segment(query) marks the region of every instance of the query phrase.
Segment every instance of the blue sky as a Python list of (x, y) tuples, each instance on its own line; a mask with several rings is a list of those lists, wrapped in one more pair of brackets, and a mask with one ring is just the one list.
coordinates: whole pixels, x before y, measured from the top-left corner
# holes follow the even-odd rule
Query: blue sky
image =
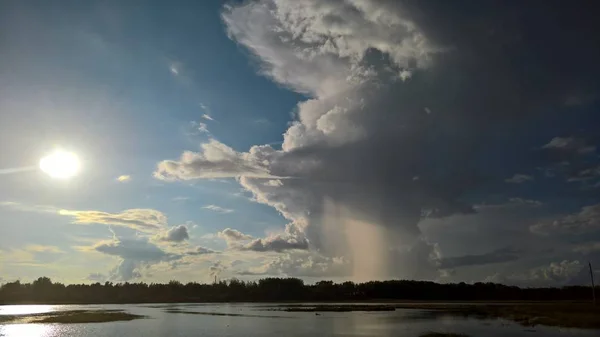
[[(216, 1), (135, 4), (112, 2), (3, 2), (0, 6), (0, 244), (2, 280), (29, 279), (44, 275), (66, 282), (125, 281), (211, 280), (213, 276), (247, 278), (270, 276), (347, 279), (416, 278), (443, 282), (487, 280), (524, 285), (552, 285), (578, 282), (584, 262), (600, 256), (600, 138), (597, 133), (599, 101), (598, 46), (580, 38), (595, 28), (578, 24), (579, 5), (554, 4), (539, 11), (535, 4), (509, 5), (459, 3), (452, 7), (440, 1), (396, 3), (392, 1), (270, 1), (227, 2)], [(40, 159), (58, 148), (75, 153), (81, 159), (81, 172), (67, 180), (53, 179), (36, 167)], [(552, 25), (551, 17), (574, 25), (569, 31)]]

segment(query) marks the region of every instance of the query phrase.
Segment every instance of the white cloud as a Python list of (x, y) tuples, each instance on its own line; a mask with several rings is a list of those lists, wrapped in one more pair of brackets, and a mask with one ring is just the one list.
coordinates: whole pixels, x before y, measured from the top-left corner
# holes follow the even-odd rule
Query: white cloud
[(117, 178), (117, 181), (122, 182), (127, 182), (131, 180), (131, 176), (129, 175), (122, 175)]
[(166, 180), (176, 180), (174, 179), (186, 180), (204, 178), (224, 178), (241, 176), (266, 177), (272, 177), (267, 166), (266, 158), (260, 158), (270, 155), (273, 151), (268, 147), (254, 147), (247, 153), (240, 153), (212, 138), (209, 142), (201, 145), (201, 152), (192, 152), (188, 151), (184, 152), (178, 161), (171, 160), (167, 160), (160, 162), (154, 174), (156, 178)]
[(205, 209), (219, 213), (221, 213), (225, 214), (234, 212), (234, 210), (225, 208), (215, 205), (206, 205), (201, 208)]
[(179, 75), (180, 75), (183, 66), (181, 62), (171, 62), (169, 65), (169, 69), (172, 74), (176, 76)]
[(430, 54), (436, 51), (413, 23), (398, 12), (384, 6), (374, 6), (365, 2), (348, 2), (311, 0), (300, 3), (293, 0), (281, 1), (262, 1), (250, 2), (240, 6), (230, 7), (223, 15), (229, 34), (234, 40), (248, 48), (263, 61), (263, 72), (272, 77), (278, 82), (288, 85), (301, 92), (323, 97), (347, 90), (350, 86), (359, 85), (373, 77), (373, 70), (363, 64), (363, 59), (370, 48), (379, 50), (389, 55), (399, 73), (414, 66), (424, 66), (428, 64)]
[(162, 212), (151, 209), (129, 209), (118, 213), (113, 213), (91, 210), (87, 211), (69, 210), (60, 210), (58, 214), (73, 217), (76, 224), (102, 224), (128, 227), (139, 231), (153, 233), (167, 226), (167, 217)]
[(197, 127), (196, 125), (197, 130), (201, 133), (210, 133), (210, 132), (206, 123), (197, 123)]
[(204, 114), (201, 116), (202, 118), (210, 121), (214, 121), (214, 118), (210, 116), (211, 115), (204, 113), (206, 114)]
[(210, 109), (206, 104), (202, 103), (198, 103), (198, 104), (202, 110), (203, 110), (208, 113), (209, 111), (210, 113)]
[(278, 255), (274, 258), (266, 259), (265, 263), (259, 266), (237, 271), (237, 275), (261, 275), (278, 276), (282, 275), (290, 277), (349, 277), (352, 273), (352, 266), (348, 261), (341, 257), (335, 257), (331, 258), (312, 252), (300, 252), (296, 251)]
[(243, 233), (237, 230), (229, 228), (227, 228), (217, 233), (217, 237), (224, 239), (228, 244), (229, 245), (231, 243), (235, 243), (239, 241), (245, 241), (253, 239), (253, 237), (249, 235)]

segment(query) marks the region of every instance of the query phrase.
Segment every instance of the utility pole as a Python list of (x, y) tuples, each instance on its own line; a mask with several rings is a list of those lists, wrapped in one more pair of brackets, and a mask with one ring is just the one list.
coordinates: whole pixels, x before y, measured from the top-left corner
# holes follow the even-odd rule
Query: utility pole
[(589, 264), (588, 262), (589, 266), (591, 281), (592, 286), (593, 300), (594, 305), (596, 305), (596, 300), (595, 289), (594, 278), (592, 266), (590, 261)]

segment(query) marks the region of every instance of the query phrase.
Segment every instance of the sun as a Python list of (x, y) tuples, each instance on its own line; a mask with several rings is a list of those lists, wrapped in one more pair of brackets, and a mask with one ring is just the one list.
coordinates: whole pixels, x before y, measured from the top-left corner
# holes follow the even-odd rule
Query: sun
[(81, 165), (79, 159), (75, 153), (58, 149), (57, 149), (42, 158), (39, 163), (40, 169), (51, 177), (57, 179), (68, 179), (74, 176), (79, 172)]

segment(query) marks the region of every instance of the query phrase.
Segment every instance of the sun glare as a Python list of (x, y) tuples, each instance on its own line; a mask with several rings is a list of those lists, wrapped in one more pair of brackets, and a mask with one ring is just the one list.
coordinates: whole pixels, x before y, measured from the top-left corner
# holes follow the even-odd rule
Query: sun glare
[(41, 159), (39, 165), (40, 169), (51, 177), (57, 179), (67, 179), (76, 175), (79, 171), (81, 165), (79, 159), (75, 153), (62, 150), (56, 150)]

